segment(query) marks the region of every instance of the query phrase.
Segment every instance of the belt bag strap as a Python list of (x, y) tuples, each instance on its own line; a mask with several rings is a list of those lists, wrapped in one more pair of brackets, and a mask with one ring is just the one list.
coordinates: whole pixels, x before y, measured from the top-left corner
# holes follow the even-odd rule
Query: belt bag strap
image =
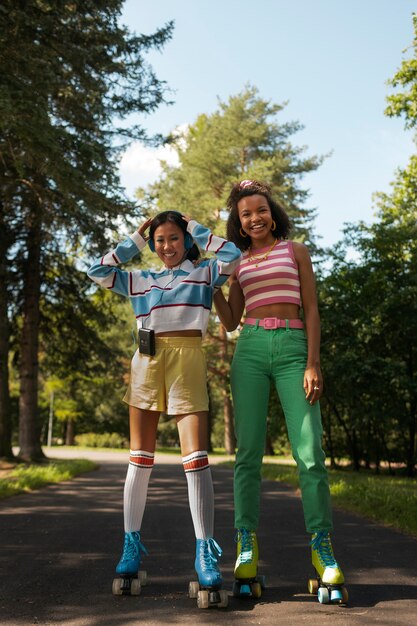
[(253, 318), (248, 317), (244, 320), (244, 324), (251, 325), (257, 325), (266, 329), (288, 328), (303, 329), (304, 327), (302, 320), (298, 319), (280, 319), (273, 317), (268, 317), (260, 320)]

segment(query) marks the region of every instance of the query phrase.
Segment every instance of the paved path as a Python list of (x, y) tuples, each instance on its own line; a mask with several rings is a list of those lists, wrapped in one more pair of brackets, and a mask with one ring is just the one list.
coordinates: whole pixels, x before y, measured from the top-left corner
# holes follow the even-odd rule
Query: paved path
[[(337, 556), (344, 568), (350, 595), (350, 605), (345, 608), (320, 604), (306, 592), (306, 582), (311, 572), (300, 499), (292, 490), (270, 481), (263, 482), (262, 523), (259, 534), (262, 555), (261, 570), (267, 577), (268, 587), (260, 601), (242, 600), (230, 597), (228, 609), (201, 611), (187, 596), (188, 581), (193, 578), (194, 543), (191, 519), (187, 503), (186, 483), (179, 458), (169, 455), (159, 456), (152, 475), (142, 535), (150, 554), (143, 563), (151, 581), (139, 597), (112, 597), (111, 584), (122, 541), (122, 491), (126, 467), (126, 454), (96, 453), (101, 463), (100, 469), (68, 482), (47, 487), (32, 494), (14, 497), (0, 502), (0, 623), (4, 626), (26, 626), (32, 624), (78, 626), (108, 626), (180, 624), (200, 624), (286, 626), (354, 626), (358, 625), (409, 626), (417, 624), (417, 540), (365, 521), (358, 517), (336, 511), (334, 542)], [(222, 565), (226, 588), (231, 589), (234, 554), (231, 470), (216, 465), (214, 456), (212, 467), (216, 493), (216, 537), (224, 550)]]

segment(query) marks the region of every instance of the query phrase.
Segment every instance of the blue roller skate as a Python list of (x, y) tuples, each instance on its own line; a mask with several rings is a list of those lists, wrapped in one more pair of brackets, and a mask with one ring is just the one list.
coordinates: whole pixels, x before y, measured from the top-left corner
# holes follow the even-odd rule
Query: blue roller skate
[(258, 565), (259, 553), (256, 533), (242, 528), (238, 530), (236, 539), (237, 543), (237, 557), (234, 572), (235, 580), (233, 586), (233, 595), (236, 597), (247, 597), (260, 598), (265, 585), (265, 576), (258, 576)]
[(347, 604), (348, 598), (348, 592), (344, 584), (344, 577), (343, 573), (335, 559), (330, 537), (329, 532), (325, 531), (320, 531), (313, 534), (310, 544), (312, 547), (312, 563), (316, 573), (316, 578), (308, 581), (308, 590), (312, 595), (317, 593), (318, 601), (324, 604)]
[(140, 535), (139, 531), (125, 532), (123, 551), (122, 556), (116, 568), (116, 573), (119, 576), (113, 580), (112, 591), (114, 595), (139, 595), (141, 591), (141, 587), (147, 584), (147, 575), (145, 571), (140, 571), (141, 559), (141, 553), (147, 554), (147, 551), (140, 540)]
[(189, 598), (197, 598), (197, 608), (204, 609), (211, 607), (225, 608), (228, 604), (228, 595), (226, 591), (221, 590), (222, 578), (217, 562), (222, 553), (221, 549), (217, 543), (213, 538), (206, 539), (197, 539), (196, 550), (195, 569), (198, 576), (198, 582), (189, 582)]

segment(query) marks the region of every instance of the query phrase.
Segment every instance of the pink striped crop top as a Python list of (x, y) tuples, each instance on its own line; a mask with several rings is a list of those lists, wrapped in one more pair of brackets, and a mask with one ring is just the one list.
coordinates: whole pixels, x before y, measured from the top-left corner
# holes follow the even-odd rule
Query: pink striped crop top
[(292, 241), (283, 240), (278, 242), (266, 258), (259, 260), (259, 255), (268, 252), (269, 246), (255, 251), (256, 260), (250, 260), (250, 251), (243, 252), (241, 263), (237, 271), (237, 277), (244, 295), (247, 313), (260, 306), (278, 303), (291, 303), (301, 306), (301, 297), (298, 267), (294, 254)]

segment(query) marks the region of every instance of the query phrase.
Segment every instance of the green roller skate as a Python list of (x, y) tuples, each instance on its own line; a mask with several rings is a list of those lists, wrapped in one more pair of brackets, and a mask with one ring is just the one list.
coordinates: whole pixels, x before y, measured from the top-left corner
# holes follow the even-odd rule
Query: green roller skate
[(312, 547), (312, 563), (316, 573), (316, 578), (308, 580), (308, 590), (310, 594), (317, 594), (318, 601), (323, 604), (347, 604), (348, 598), (348, 593), (344, 584), (344, 575), (335, 559), (330, 537), (329, 532), (325, 531), (320, 531), (313, 534), (310, 544)]
[(234, 571), (235, 581), (233, 585), (233, 595), (236, 597), (247, 597), (260, 598), (265, 587), (265, 576), (257, 576), (259, 554), (256, 533), (243, 528), (238, 530), (237, 535), (237, 558)]

